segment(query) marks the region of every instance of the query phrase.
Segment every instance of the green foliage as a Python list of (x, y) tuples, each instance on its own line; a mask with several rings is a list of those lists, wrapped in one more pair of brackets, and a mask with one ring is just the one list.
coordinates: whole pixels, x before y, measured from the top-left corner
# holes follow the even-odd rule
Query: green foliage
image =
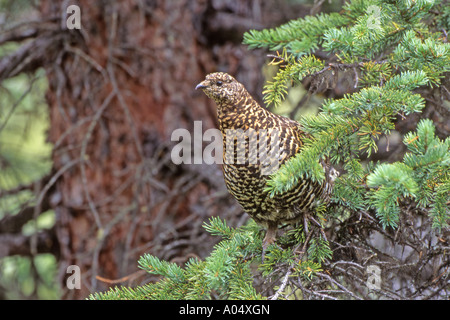
[(308, 16), (303, 19), (293, 20), (279, 27), (272, 29), (265, 29), (260, 31), (252, 30), (244, 34), (244, 43), (249, 45), (250, 48), (268, 48), (274, 50), (286, 49), (298, 57), (302, 55), (307, 54), (318, 48), (321, 41), (321, 35), (327, 30), (333, 27), (339, 27), (349, 22), (349, 18), (344, 15), (336, 13), (324, 14), (322, 13), (314, 17)]
[[(283, 62), (285, 65), (275, 77), (273, 81), (269, 81), (264, 87), (264, 102), (267, 104), (279, 105), (287, 93), (287, 83), (292, 81), (295, 84), (299, 84), (304, 77), (319, 71), (323, 68), (323, 62), (312, 55), (304, 56), (296, 60), (293, 55), (287, 55), (286, 50), (284, 50), (282, 54), (274, 59), (273, 65)], [(275, 62), (275, 60), (279, 60), (279, 62)]]
[(325, 239), (320, 236), (320, 237), (312, 239), (310, 246), (308, 248), (308, 255), (311, 256), (311, 260), (321, 263), (327, 259), (331, 259), (332, 257), (332, 251), (329, 246), (329, 242)]
[(42, 299), (59, 299), (61, 294), (61, 289), (56, 278), (58, 271), (57, 261), (54, 255), (48, 254), (39, 254), (33, 257), (11, 256), (0, 258), (0, 284), (3, 289), (4, 298), (9, 299), (29, 299), (35, 297)]
[(149, 254), (144, 254), (146, 255), (142, 256), (138, 263), (139, 263), (140, 268), (146, 271), (151, 274), (159, 274), (167, 278), (176, 283), (180, 283), (185, 280), (183, 270), (174, 263), (170, 263), (165, 261), (161, 261), (161, 260)]
[[(397, 227), (401, 202), (408, 198), (430, 212), (434, 228), (439, 229), (448, 226), (448, 139), (444, 142), (435, 137), (432, 121), (420, 122), (416, 133), (406, 134), (404, 142), (409, 150), (402, 162), (363, 166), (359, 158), (362, 152), (369, 157), (378, 151), (377, 141), (383, 136), (389, 136), (399, 115), (403, 117), (424, 110), (425, 98), (416, 90), (438, 86), (446, 73), (450, 71), (450, 46), (437, 26), (448, 26), (449, 13), (444, 1), (386, 1), (348, 1), (339, 17), (333, 14), (301, 18), (276, 28), (245, 33), (244, 41), (250, 48), (265, 47), (274, 50), (282, 50), (271, 63), (280, 66), (278, 73), (265, 86), (264, 99), (267, 104), (279, 105), (285, 97), (288, 83), (298, 86), (305, 77), (311, 77), (313, 81), (324, 80), (327, 73), (335, 74), (341, 71), (352, 71), (353, 77), (350, 82), (357, 91), (342, 98), (326, 100), (317, 115), (298, 120), (308, 134), (301, 152), (278, 170), (266, 184), (270, 197), (290, 190), (301, 179), (308, 178), (318, 182), (324, 180), (324, 173), (319, 164), (321, 159), (328, 158), (335, 164), (340, 163), (346, 171), (336, 182), (333, 198), (335, 202), (353, 210), (373, 208), (384, 227)], [(336, 62), (327, 63), (313, 55), (316, 49), (326, 50)], [(311, 44), (299, 51), (293, 50), (296, 39), (303, 39), (303, 32), (312, 34), (303, 42)], [(318, 27), (310, 31), (311, 23)], [(327, 20), (327, 27), (321, 23)]]
[(449, 180), (450, 170), (450, 138), (442, 141), (434, 135), (435, 128), (431, 120), (425, 119), (419, 122), (416, 132), (410, 132), (405, 136), (403, 141), (409, 151), (404, 156), (403, 161), (390, 164), (379, 164), (367, 178), (368, 187), (377, 188), (371, 190), (369, 205), (374, 207), (383, 226), (397, 226), (399, 206), (399, 200), (409, 197), (417, 201), (418, 205), (424, 207), (431, 205), (433, 209), (429, 212), (433, 220), (433, 227), (437, 229), (447, 227), (450, 216), (448, 205), (450, 185)]
[(403, 37), (393, 53), (392, 59), (393, 65), (401, 70), (409, 70), (414, 71), (419, 70), (425, 73), (429, 80), (430, 86), (439, 85), (441, 77), (442, 79), (445, 72), (450, 71), (450, 48), (448, 43), (441, 43), (431, 35), (424, 40), (417, 36), (413, 30), (406, 31)]
[[(161, 276), (162, 280), (134, 288), (120, 287), (111, 288), (108, 292), (93, 293), (89, 298), (106, 300), (119, 299), (208, 299), (216, 298), (225, 299), (262, 299), (266, 298), (256, 291), (253, 285), (253, 279), (255, 272), (256, 262), (261, 261), (261, 248), (262, 244), (259, 227), (252, 221), (240, 228), (230, 228), (221, 218), (213, 217), (203, 226), (209, 233), (224, 237), (214, 248), (210, 256), (203, 260), (191, 258), (183, 267), (159, 259), (149, 254), (142, 256), (139, 261), (139, 267), (149, 273)], [(300, 244), (305, 241), (304, 232), (300, 228), (291, 230), (280, 242), (290, 242), (291, 246), (284, 248), (274, 245), (269, 246), (264, 262), (259, 265), (257, 272), (261, 272), (264, 276), (270, 278), (275, 266), (286, 265), (292, 265), (295, 271), (293, 275), (297, 275), (310, 279), (318, 272), (322, 271), (320, 264), (331, 257), (331, 251), (328, 241), (320, 237), (312, 240), (306, 254), (302, 256), (300, 262), (295, 262), (299, 259), (298, 252), (294, 252), (292, 243)]]
[(396, 227), (399, 215), (399, 199), (402, 197), (414, 197), (417, 190), (417, 185), (411, 176), (412, 172), (411, 168), (408, 167), (401, 163), (396, 163), (392, 164), (382, 164), (378, 166), (373, 173), (368, 176), (367, 181), (369, 187), (378, 188), (370, 194), (370, 198), (372, 205), (376, 210), (378, 216), (383, 227), (389, 226)]
[[(21, 74), (15, 77), (2, 81), (0, 89), (0, 219), (10, 215), (18, 214), (25, 206), (32, 205), (35, 201), (35, 195), (27, 189), (9, 194), (9, 190), (20, 189), (21, 185), (25, 186), (37, 181), (50, 172), (51, 166), (51, 144), (46, 141), (46, 132), (49, 126), (48, 107), (44, 99), (44, 94), (47, 89), (47, 83), (44, 70), (40, 69), (34, 74)], [(38, 254), (32, 257), (20, 256), (0, 257), (0, 286), (6, 290), (5, 297), (9, 299), (25, 299), (29, 298), (50, 299), (58, 299), (61, 293), (60, 286), (56, 280), (58, 260), (50, 254)], [(24, 236), (28, 236), (41, 230), (51, 228), (55, 222), (55, 212), (51, 210), (40, 215), (23, 226), (21, 231)], [(18, 44), (9, 42), (0, 47), (0, 56), (7, 54), (11, 51), (17, 50)], [(14, 7), (27, 1), (18, 1), (10, 4), (20, 13), (20, 7)], [(10, 14), (4, 17), (11, 18)]]
[(174, 263), (164, 261), (146, 253), (139, 261), (139, 267), (151, 274), (159, 275), (163, 277), (160, 281), (132, 289), (123, 287), (112, 289), (105, 293), (97, 293), (90, 296), (90, 299), (210, 299), (217, 296), (222, 299), (263, 299), (261, 295), (257, 293), (252, 284), (252, 273), (250, 267), (252, 260), (256, 257), (254, 253), (260, 251), (261, 243), (260, 238), (255, 238), (258, 234), (257, 227), (253, 224), (238, 229), (234, 229), (226, 225), (226, 222), (213, 216), (209, 222), (204, 224), (204, 228), (212, 234), (222, 236), (223, 240), (216, 245), (211, 255), (203, 261), (191, 258), (183, 268)]
[(43, 94), (48, 86), (42, 70), (38, 70), (33, 77), (22, 74), (14, 78), (3, 81), (0, 91), (0, 189), (6, 190), (14, 188), (21, 184), (28, 184), (40, 178), (49, 172), (51, 167), (51, 144), (46, 141), (46, 131), (49, 125), (48, 112), (48, 107), (44, 100)]
[(349, 0), (339, 13), (323, 13), (294, 20), (276, 28), (260, 30), (251, 30), (244, 35), (244, 42), (251, 48), (265, 48), (278, 51), (270, 64), (279, 66), (278, 72), (263, 88), (265, 104), (278, 106), (287, 98), (289, 86), (300, 85), (305, 78), (310, 78), (311, 88), (309, 94), (315, 93), (320, 84), (327, 83), (341, 73), (347, 74), (348, 93), (339, 98), (325, 100), (317, 115), (304, 117), (298, 120), (306, 134), (301, 152), (284, 164), (267, 182), (266, 190), (270, 196), (286, 192), (302, 179), (308, 178), (314, 181), (323, 181), (325, 174), (320, 162), (327, 159), (344, 170), (336, 180), (331, 198), (333, 206), (327, 207), (318, 201), (313, 215), (316, 222), (286, 230), (266, 251), (264, 261), (260, 263), (262, 242), (258, 226), (252, 221), (240, 228), (232, 228), (219, 218), (212, 218), (203, 226), (209, 233), (223, 238), (205, 260), (191, 259), (182, 267), (161, 260), (150, 255), (144, 255), (139, 262), (140, 267), (152, 274), (160, 275), (162, 280), (136, 288), (114, 288), (105, 293), (91, 294), (90, 299), (213, 299), (266, 299), (253, 287), (253, 277), (257, 274), (262, 275), (268, 283), (282, 272), (283, 281), (275, 295), (293, 289), (287, 284), (290, 279), (314, 280), (316, 276), (327, 276), (329, 261), (333, 259), (333, 249), (322, 230), (330, 219), (342, 220), (352, 215), (368, 215), (374, 213), (382, 228), (396, 228), (407, 204), (429, 214), (435, 232), (449, 227), (450, 179), (450, 138), (440, 139), (431, 120), (420, 120), (415, 130), (404, 135), (403, 142), (407, 151), (400, 161), (375, 163), (369, 158), (378, 152), (378, 141), (382, 136), (388, 139), (396, 124), (409, 115), (422, 112), (426, 105), (426, 92), (433, 92), (450, 70), (450, 49), (446, 32), (450, 27), (450, 11), (445, 1), (419, 0)]

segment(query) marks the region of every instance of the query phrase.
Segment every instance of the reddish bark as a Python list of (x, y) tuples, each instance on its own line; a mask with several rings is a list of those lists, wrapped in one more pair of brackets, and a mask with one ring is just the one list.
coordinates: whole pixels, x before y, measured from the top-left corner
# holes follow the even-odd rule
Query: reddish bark
[[(193, 121), (201, 120), (204, 130), (215, 127), (215, 106), (193, 88), (207, 73), (219, 70), (227, 71), (237, 76), (255, 96), (259, 96), (263, 81), (259, 71), (265, 61), (263, 54), (248, 51), (241, 43), (243, 31), (271, 24), (283, 17), (273, 10), (276, 3), (266, 2), (228, 1), (159, 1), (146, 2), (124, 1), (117, 2), (79, 1), (81, 12), (81, 30), (55, 29), (54, 33), (60, 36), (47, 53), (52, 61), (45, 64), (50, 86), (47, 95), (51, 116), (50, 140), (56, 145), (53, 154), (54, 172), (63, 171), (50, 195), (57, 218), (56, 234), (61, 245), (60, 274), (64, 277), (67, 266), (73, 264), (80, 266), (82, 275), (82, 291), (65, 291), (66, 298), (80, 298), (95, 290), (106, 290), (108, 283), (96, 280), (96, 276), (113, 279), (133, 274), (137, 269), (137, 260), (145, 251), (164, 259), (183, 262), (192, 256), (205, 256), (215, 241), (203, 232), (201, 225), (208, 216), (219, 215), (237, 223), (242, 213), (225, 190), (219, 166), (197, 165), (176, 166), (170, 161), (171, 134), (174, 129), (186, 128), (192, 132)], [(41, 11), (43, 17), (58, 17), (65, 10), (64, 5), (42, 0)], [(61, 23), (57, 18), (53, 27)]]

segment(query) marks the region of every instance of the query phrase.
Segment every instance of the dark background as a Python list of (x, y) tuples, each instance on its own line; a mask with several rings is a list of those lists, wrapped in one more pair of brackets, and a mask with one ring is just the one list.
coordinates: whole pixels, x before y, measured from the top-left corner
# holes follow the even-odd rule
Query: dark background
[[(0, 153), (0, 299), (85, 298), (91, 292), (104, 290), (113, 285), (136, 285), (152, 280), (137, 268), (137, 259), (144, 253), (150, 253), (162, 259), (182, 264), (192, 256), (206, 257), (217, 240), (203, 231), (202, 222), (217, 214), (233, 226), (241, 225), (247, 218), (226, 190), (219, 165), (174, 165), (170, 158), (172, 131), (183, 127), (192, 132), (194, 121), (202, 121), (203, 130), (216, 127), (215, 104), (193, 88), (210, 72), (225, 71), (235, 76), (259, 102), (267, 74), (267, 52), (262, 50), (249, 51), (241, 42), (245, 31), (277, 26), (289, 20), (320, 11), (340, 8), (341, 2), (308, 1), (256, 0), (195, 0), (43, 1), (1, 1), (0, 78), (2, 82)], [(66, 284), (68, 265), (80, 266), (82, 290), (68, 290)], [(77, 4), (81, 10), (81, 30), (67, 30), (67, 6)]]

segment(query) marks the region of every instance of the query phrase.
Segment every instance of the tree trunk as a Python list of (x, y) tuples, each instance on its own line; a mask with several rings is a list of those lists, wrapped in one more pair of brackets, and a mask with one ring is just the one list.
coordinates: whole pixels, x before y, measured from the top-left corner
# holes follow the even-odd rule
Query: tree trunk
[[(68, 1), (57, 2), (45, 0), (40, 3), (41, 18), (47, 22), (36, 27), (36, 36), (25, 55), (33, 57), (24, 68), (30, 70), (44, 65), (50, 85), (46, 96), (50, 109), (51, 126), (48, 139), (54, 144), (53, 157), (54, 164), (46, 196), (56, 213), (57, 221), (54, 229), (59, 244), (60, 274), (65, 298), (84, 298), (90, 292), (102, 290), (113, 284), (133, 285), (143, 280), (137, 266), (139, 256), (147, 252), (166, 260), (183, 263), (191, 257), (207, 255), (215, 240), (205, 234), (201, 225), (209, 216), (220, 215), (235, 225), (243, 222), (242, 211), (226, 192), (219, 166), (202, 164), (174, 165), (171, 159), (172, 142), (171, 135), (175, 129), (184, 128), (193, 133), (194, 121), (201, 121), (203, 131), (216, 127), (215, 104), (193, 88), (209, 72), (226, 71), (236, 76), (258, 98), (264, 81), (259, 69), (264, 65), (264, 56), (241, 45), (243, 32), (251, 28), (268, 27), (292, 18), (281, 14), (283, 8), (275, 1), (182, 1), (178, 0), (134, 1), (80, 1), (76, 3), (81, 10), (81, 28), (71, 30), (65, 25), (72, 12), (67, 13)], [(80, 266), (82, 290), (69, 290), (66, 285), (68, 265)], [(203, 138), (195, 135), (192, 141)]]

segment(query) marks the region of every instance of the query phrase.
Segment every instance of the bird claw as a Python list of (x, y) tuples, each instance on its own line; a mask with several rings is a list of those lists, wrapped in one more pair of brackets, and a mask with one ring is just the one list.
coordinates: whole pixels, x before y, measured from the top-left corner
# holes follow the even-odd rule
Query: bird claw
[(277, 227), (277, 225), (269, 225), (265, 237), (263, 241), (262, 250), (262, 262), (264, 262), (264, 258), (265, 256), (266, 250), (270, 244), (275, 243), (276, 239)]

